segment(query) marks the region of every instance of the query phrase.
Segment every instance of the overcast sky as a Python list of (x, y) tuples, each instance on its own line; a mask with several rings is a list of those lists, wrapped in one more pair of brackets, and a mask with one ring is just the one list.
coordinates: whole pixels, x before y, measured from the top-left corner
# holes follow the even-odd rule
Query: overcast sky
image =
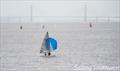
[(32, 14), (34, 16), (84, 16), (85, 12), (85, 4), (86, 6), (87, 16), (120, 16), (120, 1), (118, 0), (87, 0), (83, 1), (79, 0), (71, 1), (73, 0), (64, 0), (66, 1), (60, 0), (53, 0), (49, 1), (45, 0), (46, 1), (42, 0), (41, 1), (37, 0), (29, 1), (27, 0), (1, 0), (0, 5), (0, 15), (1, 17), (6, 16), (14, 17), (15, 16), (20, 17), (28, 16), (32, 15), (30, 13), (31, 13), (30, 5), (32, 5)]

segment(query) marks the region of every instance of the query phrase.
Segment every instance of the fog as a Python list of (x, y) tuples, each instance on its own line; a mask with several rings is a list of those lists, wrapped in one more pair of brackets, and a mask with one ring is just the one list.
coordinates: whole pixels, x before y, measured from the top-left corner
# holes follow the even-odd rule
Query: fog
[(68, 0), (61, 0), (63, 1), (57, 0), (49, 0), (51, 1), (45, 0), (46, 1), (40, 0), (33, 0), (35, 1), (29, 0), (1, 0), (0, 3), (0, 19), (2, 23), (5, 22), (9, 23), (12, 22), (44, 22), (48, 21), (51, 22), (59, 21), (57, 22), (66, 21), (82, 21), (80, 22), (87, 21), (104, 21), (102, 22), (109, 21), (119, 21), (120, 13), (120, 1), (118, 0), (85, 0), (86, 1), (80, 0), (74, 0), (76, 1)]
[(119, 0), (110, 0), (106, 1), (108, 0), (103, 1), (105, 0), (97, 1), (99, 0), (83, 1), (78, 0), (76, 1), (70, 1), (72, 0), (68, 1), (67, 0), (65, 1), (52, 1), (54, 0), (49, 1), (37, 0), (33, 1), (21, 0), (23, 1), (17, 0), (10, 0), (12, 1), (6, 0), (1, 0), (0, 13), (1, 11), (0, 15), (1, 17), (8, 16), (12, 17), (16, 16), (18, 17), (23, 16), (21, 17), (26, 16), (30, 16), (30, 11), (31, 13), (30, 6), (31, 4), (32, 6), (32, 12), (33, 10), (32, 15), (35, 16), (84, 16), (85, 8), (85, 4), (87, 8), (87, 16), (118, 16), (120, 15), (119, 12), (120, 12), (119, 8), (120, 8), (119, 4), (120, 4)]

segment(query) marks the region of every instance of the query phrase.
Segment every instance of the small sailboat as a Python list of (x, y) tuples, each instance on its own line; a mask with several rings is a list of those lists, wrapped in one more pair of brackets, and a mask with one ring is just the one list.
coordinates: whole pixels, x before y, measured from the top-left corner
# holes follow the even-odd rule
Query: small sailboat
[(49, 37), (49, 33), (47, 32), (44, 38), (41, 46), (40, 53), (44, 53), (46, 57), (47, 55), (50, 56), (51, 54), (51, 52), (57, 49), (57, 41), (53, 38)]

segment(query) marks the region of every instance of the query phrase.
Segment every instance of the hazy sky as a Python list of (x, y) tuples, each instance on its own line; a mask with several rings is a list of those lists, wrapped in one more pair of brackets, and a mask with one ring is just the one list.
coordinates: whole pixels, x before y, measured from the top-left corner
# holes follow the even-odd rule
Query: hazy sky
[(46, 1), (42, 0), (41, 1), (39, 0), (35, 0), (31, 1), (25, 0), (1, 0), (0, 3), (0, 15), (1, 17), (6, 16), (14, 17), (15, 16), (19, 17), (30, 16), (31, 14), (30, 9), (31, 11), (30, 7), (31, 9), (30, 5), (32, 5), (32, 15), (35, 16), (84, 16), (85, 12), (85, 4), (86, 6), (87, 16), (120, 16), (120, 1), (118, 0), (87, 0), (83, 1), (79, 0), (71, 1), (73, 0), (64, 0), (66, 1), (60, 0), (53, 0), (49, 1), (45, 0)]

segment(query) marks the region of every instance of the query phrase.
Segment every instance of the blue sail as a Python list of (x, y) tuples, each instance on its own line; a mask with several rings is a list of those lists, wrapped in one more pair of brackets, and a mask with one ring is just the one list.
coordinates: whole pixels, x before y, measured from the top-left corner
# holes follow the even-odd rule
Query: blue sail
[(45, 42), (46, 48), (47, 50), (52, 51), (57, 49), (57, 42), (54, 38), (50, 38), (50, 37), (46, 39), (46, 44)]

